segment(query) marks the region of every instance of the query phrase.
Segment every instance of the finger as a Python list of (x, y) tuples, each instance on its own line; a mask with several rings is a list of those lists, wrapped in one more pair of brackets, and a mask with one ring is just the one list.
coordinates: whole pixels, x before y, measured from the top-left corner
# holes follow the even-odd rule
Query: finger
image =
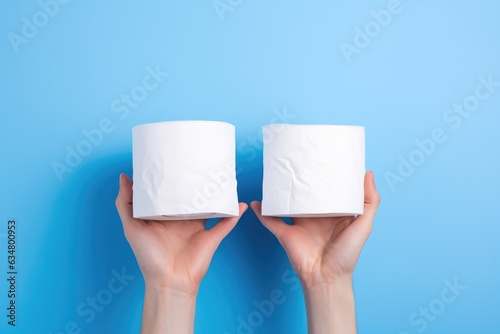
[(122, 220), (132, 216), (132, 182), (123, 172), (120, 175), (119, 184), (120, 182), (119, 191), (115, 203), (119, 213)]
[(217, 247), (222, 241), (234, 228), (245, 211), (247, 210), (248, 206), (246, 203), (239, 203), (239, 216), (235, 217), (224, 218), (220, 220), (217, 224), (207, 231), (208, 234), (212, 236), (213, 240), (215, 240), (215, 246)]
[(255, 213), (263, 225), (272, 233), (276, 236), (279, 241), (281, 238), (289, 226), (278, 217), (262, 216), (261, 209), (261, 203), (257, 201), (253, 201), (250, 205), (252, 209)]
[(364, 213), (356, 218), (353, 223), (361, 231), (367, 234), (371, 232), (373, 224), (374, 219), (380, 203), (380, 196), (376, 188), (374, 174), (372, 170), (365, 175), (364, 190)]
[(118, 195), (115, 202), (116, 206), (124, 228), (125, 232), (132, 229), (136, 226), (143, 221), (133, 218), (132, 192), (132, 182), (128, 176), (121, 172), (120, 177), (120, 186)]
[(365, 177), (365, 186), (364, 209), (364, 215), (369, 215), (372, 219), (374, 218), (381, 200), (380, 196), (376, 188), (374, 175), (373, 171), (369, 171)]

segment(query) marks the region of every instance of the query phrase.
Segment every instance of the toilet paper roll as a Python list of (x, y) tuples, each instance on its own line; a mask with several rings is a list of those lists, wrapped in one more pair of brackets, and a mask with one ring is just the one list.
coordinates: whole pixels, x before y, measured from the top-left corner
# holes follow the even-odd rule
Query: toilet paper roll
[(158, 220), (200, 219), (238, 216), (237, 182), (235, 176), (235, 127), (229, 123), (210, 121), (175, 121), (140, 125), (133, 127), (133, 214), (135, 218)]
[(364, 128), (359, 126), (273, 124), (263, 127), (264, 140), (264, 164), (262, 214), (268, 216), (293, 217), (330, 217), (358, 215), (363, 213), (364, 197), (365, 151), (365, 139)]

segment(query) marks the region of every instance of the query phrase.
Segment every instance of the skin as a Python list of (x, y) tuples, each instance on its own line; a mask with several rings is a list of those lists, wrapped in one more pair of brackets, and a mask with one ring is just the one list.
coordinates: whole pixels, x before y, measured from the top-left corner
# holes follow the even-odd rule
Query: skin
[(334, 333), (351, 334), (356, 333), (355, 309), (352, 282), (353, 273), (361, 251), (372, 230), (374, 220), (380, 201), (380, 197), (375, 185), (373, 172), (368, 172), (365, 177), (365, 183), (364, 214), (356, 217), (312, 218), (294, 218), (290, 226), (277, 217), (261, 216), (261, 202), (252, 202), (251, 206), (264, 226), (277, 237), (287, 254), (291, 264), (301, 281), (305, 297), (308, 320), (308, 334)]
[(145, 296), (141, 334), (166, 333), (178, 334), (193, 333), (196, 298), (200, 283), (207, 271), (213, 256), (220, 243), (236, 225), (239, 219), (248, 207), (245, 203), (239, 203), (239, 216), (221, 219), (216, 225), (209, 230), (205, 229), (205, 220), (184, 220), (163, 222), (159, 221), (134, 219), (132, 212), (132, 181), (124, 174), (120, 174), (120, 190), (116, 200), (116, 206), (122, 222), (125, 235), (134, 253), (145, 281)]
[[(193, 333), (196, 296), (202, 279), (206, 273), (214, 253), (222, 240), (236, 225), (239, 219), (247, 208), (246, 204), (240, 203), (240, 216), (232, 218), (224, 218), (209, 230), (205, 230), (205, 220), (162, 221), (146, 221), (132, 218), (132, 181), (123, 173), (120, 177), (120, 190), (116, 201), (116, 205), (121, 218), (126, 238), (131, 246), (145, 280), (145, 299), (144, 303), (142, 333), (173, 333), (178, 334)], [(346, 334), (356, 333), (356, 323), (352, 276), (361, 251), (372, 230), (373, 223), (380, 201), (380, 197), (375, 185), (373, 173), (369, 172), (365, 177), (365, 185), (364, 214), (356, 217), (316, 218), (294, 218), (290, 226), (278, 218), (262, 216), (260, 202), (252, 202), (251, 206), (265, 227), (275, 235), (287, 253), (291, 264), (301, 280), (306, 302), (309, 334), (335, 333)]]

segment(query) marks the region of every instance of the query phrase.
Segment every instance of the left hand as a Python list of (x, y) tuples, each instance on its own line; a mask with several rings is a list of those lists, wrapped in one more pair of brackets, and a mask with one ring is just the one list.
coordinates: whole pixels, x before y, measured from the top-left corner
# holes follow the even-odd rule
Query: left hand
[(380, 201), (380, 197), (375, 185), (373, 172), (368, 172), (365, 177), (365, 183), (364, 214), (356, 217), (310, 218), (294, 218), (289, 226), (278, 217), (261, 216), (261, 202), (252, 202), (251, 206), (264, 226), (270, 230), (277, 238), (287, 253), (292, 266), (296, 272), (305, 288), (323, 284), (329, 285), (351, 281), (353, 272), (362, 249), (372, 230), (373, 223)]
[(210, 231), (205, 229), (205, 220), (200, 219), (194, 220), (161, 221), (153, 220), (144, 220), (133, 218), (132, 211), (132, 182), (124, 173), (120, 177), (120, 190), (116, 200), (116, 206), (122, 221), (125, 235), (134, 253), (146, 283), (146, 287), (159, 291), (166, 291), (184, 296), (196, 296), (201, 281), (207, 271), (212, 258), (219, 244), (236, 225), (239, 219), (248, 207), (245, 203), (239, 203), (239, 216), (221, 219)]

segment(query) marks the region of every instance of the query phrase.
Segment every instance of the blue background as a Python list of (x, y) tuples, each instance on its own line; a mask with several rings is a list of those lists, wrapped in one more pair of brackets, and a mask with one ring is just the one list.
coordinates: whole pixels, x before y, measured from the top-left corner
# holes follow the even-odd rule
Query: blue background
[[(18, 315), (16, 328), (7, 326), (6, 280), (0, 274), (0, 332), (5, 333), (64, 333), (65, 325), (74, 321), (83, 333), (138, 333), (141, 321), (143, 282), (114, 207), (120, 171), (131, 175), (131, 126), (148, 122), (185, 119), (225, 120), (237, 126), (239, 196), (243, 202), (261, 198), (262, 158), (260, 126), (277, 121), (276, 115), (286, 110), (290, 124), (353, 124), (366, 126), (367, 168), (374, 170), (383, 200), (371, 238), (366, 245), (354, 275), (359, 333), (500, 333), (499, 189), (500, 91), (499, 87), (459, 124), (445, 119), (448, 109), (472, 96), (482, 77), (500, 81), (500, 5), (495, 1), (419, 1), (401, 0), (398, 13), (348, 60), (341, 50), (342, 43), (354, 44), (356, 26), (362, 29), (374, 19), (370, 12), (387, 8), (389, 1), (231, 1), (230, 9), (219, 15), (211, 1), (73, 1), (52, 9), (53, 18), (42, 14), (38, 1), (2, 2), (0, 14), (1, 112), (0, 135), (0, 272), (6, 273), (6, 220), (16, 218), (18, 226)], [(254, 333), (306, 333), (306, 320), (303, 296), (295, 284), (286, 256), (274, 237), (261, 226), (253, 213), (247, 212), (236, 228), (219, 247), (199, 293), (195, 325), (197, 333), (237, 333), (238, 318), (247, 319), (256, 309), (252, 302), (269, 299), (272, 289), (280, 289), (287, 300), (253, 329)], [(80, 162), (59, 179), (53, 169), (54, 162), (65, 163), (68, 146), (74, 150), (85, 138), (82, 132), (97, 128), (103, 119), (109, 119), (114, 127)], [(136, 277), (88, 323), (75, 309), (107, 287), (114, 269)], [(148, 70), (158, 68), (170, 74), (126, 115), (113, 109), (112, 103), (141, 84)], [(455, 279), (467, 288), (433, 318), (417, 325), (408, 319), (421, 308), (438, 305), (442, 289)], [(423, 162), (415, 140), (427, 139), (437, 127), (447, 136)], [(420, 163), (392, 188), (385, 175), (398, 172), (401, 157), (407, 160), (412, 156)], [(23, 17), (42, 26), (15, 48), (11, 42), (14, 33), (22, 37)]]

